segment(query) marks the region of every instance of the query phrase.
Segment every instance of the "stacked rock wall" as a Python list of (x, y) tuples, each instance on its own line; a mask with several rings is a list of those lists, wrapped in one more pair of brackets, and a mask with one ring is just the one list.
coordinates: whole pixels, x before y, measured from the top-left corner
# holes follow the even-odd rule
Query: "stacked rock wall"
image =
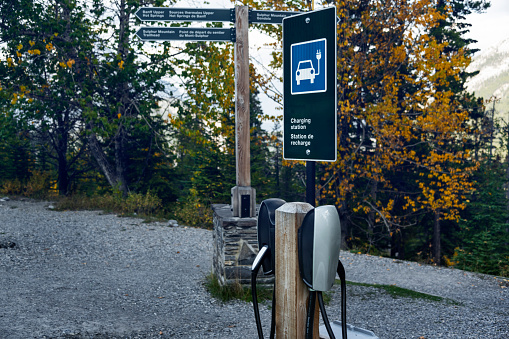
[[(214, 214), (214, 230), (213, 239), (214, 243), (213, 252), (213, 272), (216, 276), (221, 284), (224, 285), (233, 283), (250, 284), (251, 278), (251, 266), (258, 252), (257, 235), (257, 217), (247, 218), (232, 217), (231, 205), (216, 204), (212, 206)], [(257, 278), (259, 284), (267, 283), (272, 279), (261, 276)]]

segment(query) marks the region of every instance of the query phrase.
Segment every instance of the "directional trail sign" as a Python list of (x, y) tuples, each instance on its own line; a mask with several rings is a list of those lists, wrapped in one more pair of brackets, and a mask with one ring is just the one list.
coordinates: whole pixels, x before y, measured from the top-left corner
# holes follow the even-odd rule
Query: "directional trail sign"
[[(249, 24), (282, 24), (284, 20), (295, 16), (300, 12), (267, 11), (249, 10), (248, 6), (238, 6), (230, 9), (207, 9), (155, 7), (142, 7), (136, 13), (136, 17), (142, 21), (169, 21), (191, 22), (195, 21), (224, 22), (234, 23), (234, 28), (142, 27), (135, 34), (143, 41), (169, 41), (173, 40), (190, 41), (228, 41), (235, 42), (235, 88), (236, 100), (235, 104), (236, 136), (235, 144), (236, 162), (236, 185), (232, 190), (232, 212), (235, 217), (255, 216), (256, 189), (251, 188), (249, 110), (249, 100), (245, 100), (249, 95), (249, 57), (248, 34)], [(333, 59), (327, 55), (330, 48), (330, 40), (320, 41), (321, 37), (307, 40), (318, 40), (316, 46), (310, 43), (308, 47), (303, 46), (299, 49), (312, 51), (311, 55), (303, 54), (298, 58), (309, 60), (316, 72), (311, 75), (304, 71), (305, 64), (301, 65), (302, 71), (298, 76), (297, 92), (303, 92), (300, 96), (305, 97), (304, 92), (315, 92), (319, 94), (329, 91), (333, 87), (327, 79), (325, 84), (321, 77), (330, 78), (325, 75), (331, 68), (328, 61)], [(292, 120), (293, 126), (297, 128), (306, 128), (306, 124), (311, 125), (311, 120)], [(305, 82), (312, 82), (317, 84), (310, 89), (306, 89)], [(315, 144), (306, 148), (313, 149), (313, 156)], [(296, 134), (298, 139), (304, 134)], [(316, 119), (313, 118), (313, 127)], [(311, 134), (308, 140), (312, 139)]]
[(228, 9), (221, 8), (219, 9), (212, 9), (180, 8), (158, 7), (142, 7), (136, 12), (136, 16), (143, 21), (199, 21), (222, 22), (235, 22), (235, 12), (234, 8)]
[(325, 161), (336, 161), (337, 153), (337, 77), (336, 68), (337, 39), (336, 26), (337, 20), (335, 7), (329, 7), (324, 9), (300, 14), (283, 19), (283, 88), (284, 94), (283, 103), (284, 107), (283, 116), (283, 157), (288, 160)]
[(282, 24), (284, 18), (292, 16), (302, 12), (279, 11), (252, 10), (249, 10), (249, 22), (257, 24)]
[(175, 27), (164, 28), (152, 27), (142, 27), (135, 33), (142, 41), (169, 41), (173, 40), (192, 41), (226, 41), (235, 42), (235, 29), (231, 28), (197, 28)]

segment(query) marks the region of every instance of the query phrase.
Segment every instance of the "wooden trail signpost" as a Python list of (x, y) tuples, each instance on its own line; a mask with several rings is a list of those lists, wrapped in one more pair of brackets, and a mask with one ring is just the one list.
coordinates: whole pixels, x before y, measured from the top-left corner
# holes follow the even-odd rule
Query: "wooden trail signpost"
[(235, 43), (234, 51), (235, 65), (235, 115), (236, 141), (235, 145), (236, 163), (236, 186), (232, 188), (231, 206), (234, 217), (254, 217), (256, 213), (256, 190), (251, 187), (250, 158), (250, 115), (249, 92), (249, 52), (248, 29), (250, 23), (263, 24), (282, 24), (283, 19), (299, 13), (294, 12), (249, 10), (247, 6), (239, 6), (231, 9), (209, 9), (154, 7), (142, 7), (136, 12), (136, 16), (143, 21), (179, 21), (188, 22), (192, 21), (231, 22), (235, 23), (235, 28), (225, 28), (145, 27), (140, 28), (136, 34), (142, 41), (227, 41)]
[(236, 26), (236, 40), (234, 50), (235, 78), (235, 117), (236, 140), (235, 146), (236, 162), (236, 186), (232, 188), (231, 195), (232, 209), (234, 217), (254, 217), (256, 214), (256, 190), (251, 187), (250, 162), (250, 127), (249, 72), (249, 52), (248, 29), (249, 25), (248, 10), (247, 6), (237, 7), (235, 20)]

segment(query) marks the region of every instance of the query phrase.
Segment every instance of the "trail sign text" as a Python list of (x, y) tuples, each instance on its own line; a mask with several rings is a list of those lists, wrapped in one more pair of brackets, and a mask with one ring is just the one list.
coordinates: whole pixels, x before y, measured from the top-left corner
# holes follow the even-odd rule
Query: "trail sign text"
[(231, 28), (196, 28), (174, 27), (167, 28), (149, 27), (143, 27), (138, 30), (136, 34), (141, 40), (148, 41), (167, 41), (174, 40), (197, 41), (226, 41), (235, 42), (235, 29)]
[(301, 12), (278, 11), (251, 10), (249, 12), (249, 22), (257, 24), (282, 24), (284, 18), (295, 15)]
[(153, 7), (152, 7), (142, 7), (136, 12), (136, 16), (143, 21), (199, 21), (222, 22), (234, 22), (235, 18), (235, 13), (234, 9), (206, 9), (184, 8)]

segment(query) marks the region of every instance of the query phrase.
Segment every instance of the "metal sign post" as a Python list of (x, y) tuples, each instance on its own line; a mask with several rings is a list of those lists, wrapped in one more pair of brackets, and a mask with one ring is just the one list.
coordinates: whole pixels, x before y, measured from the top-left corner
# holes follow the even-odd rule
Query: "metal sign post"
[(323, 9), (290, 17), (283, 20), (283, 56), (284, 84), (283, 143), (283, 157), (288, 160), (306, 160), (306, 201), (315, 207), (315, 161), (336, 161), (337, 153), (337, 34), (336, 26), (337, 19), (335, 6)]

